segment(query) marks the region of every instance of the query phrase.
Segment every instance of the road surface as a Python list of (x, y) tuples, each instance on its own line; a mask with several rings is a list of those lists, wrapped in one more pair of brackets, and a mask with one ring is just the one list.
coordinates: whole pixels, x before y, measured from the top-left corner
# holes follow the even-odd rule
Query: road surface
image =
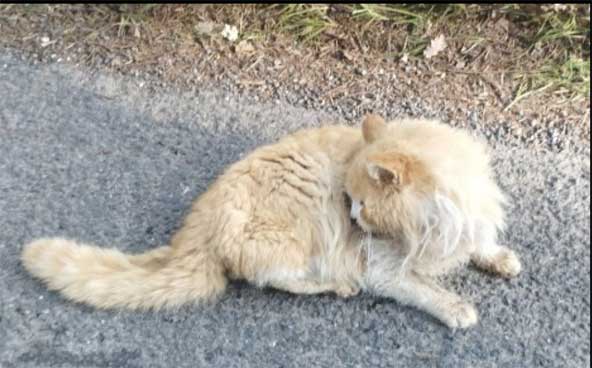
[(496, 279), (469, 267), (445, 279), (446, 284), (475, 302), (480, 312), (479, 326), (465, 331), (451, 331), (428, 315), (387, 300), (361, 295), (344, 301), (331, 295), (297, 296), (272, 290), (259, 290), (244, 284), (233, 284), (217, 304), (185, 307), (173, 312), (99, 311), (69, 302), (27, 275), (18, 260), (22, 245), (39, 236), (64, 236), (136, 253), (166, 243), (195, 196), (204, 191), (224, 167), (257, 146), (303, 126), (315, 126), (332, 117), (322, 112), (305, 110), (280, 102), (265, 104), (221, 91), (176, 92), (168, 90), (150, 91), (143, 82), (61, 65), (31, 65), (8, 51), (0, 51), (0, 365), (4, 368), (20, 367), (517, 367), (590, 367), (590, 159), (583, 154), (567, 151), (551, 152), (508, 141), (491, 141), (495, 146), (494, 163), (499, 182), (509, 195), (508, 229), (501, 239), (520, 253), (525, 268), (519, 278), (511, 281)]

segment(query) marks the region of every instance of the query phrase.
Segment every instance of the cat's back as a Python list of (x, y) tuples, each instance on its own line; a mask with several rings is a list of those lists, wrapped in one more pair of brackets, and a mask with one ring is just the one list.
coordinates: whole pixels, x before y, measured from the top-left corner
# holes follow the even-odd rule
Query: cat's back
[(289, 164), (293, 171), (299, 168), (309, 171), (322, 168), (317, 165), (322, 165), (325, 172), (330, 171), (332, 167), (345, 164), (362, 145), (362, 137), (358, 129), (341, 125), (329, 125), (321, 127), (304, 129), (293, 132), (272, 143), (261, 146), (227, 169), (227, 173), (238, 172), (240, 173), (258, 166), (269, 168), (277, 168), (279, 163)]
[(240, 201), (240, 207), (245, 208), (264, 204), (271, 209), (299, 206), (310, 206), (331, 195), (339, 188), (347, 162), (363, 144), (361, 134), (358, 129), (337, 125), (329, 125), (324, 127), (299, 130), (283, 137), (276, 142), (259, 147), (243, 158), (227, 168), (211, 187), (206, 198), (216, 194), (216, 198), (224, 198), (225, 202), (233, 202), (234, 207)]
[(278, 152), (289, 150), (295, 148), (304, 153), (313, 154), (320, 153), (329, 156), (331, 160), (340, 163), (349, 160), (354, 153), (361, 148), (362, 142), (362, 138), (360, 130), (355, 128), (342, 125), (327, 125), (322, 127), (303, 129), (288, 135), (269, 147)]

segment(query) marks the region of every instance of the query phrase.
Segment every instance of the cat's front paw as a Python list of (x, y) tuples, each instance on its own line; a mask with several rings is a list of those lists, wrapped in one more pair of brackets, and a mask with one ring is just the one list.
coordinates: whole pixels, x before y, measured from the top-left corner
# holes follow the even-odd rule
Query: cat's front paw
[(518, 255), (512, 250), (506, 247), (499, 247), (497, 251), (491, 255), (474, 257), (473, 259), (478, 267), (494, 274), (506, 278), (512, 278), (517, 276), (521, 271), (522, 267)]
[(442, 313), (441, 319), (450, 329), (463, 328), (461, 329), (467, 328), (476, 324), (478, 320), (478, 313), (476, 309), (472, 304), (464, 302), (458, 302), (451, 305)]
[(496, 257), (493, 266), (493, 271), (501, 276), (505, 278), (512, 278), (517, 276), (520, 272), (522, 267), (519, 259), (516, 253), (508, 248), (504, 248)]
[(347, 284), (341, 284), (340, 286), (339, 284), (335, 290), (336, 294), (341, 297), (346, 298), (352, 297), (360, 293), (360, 288), (356, 286)]

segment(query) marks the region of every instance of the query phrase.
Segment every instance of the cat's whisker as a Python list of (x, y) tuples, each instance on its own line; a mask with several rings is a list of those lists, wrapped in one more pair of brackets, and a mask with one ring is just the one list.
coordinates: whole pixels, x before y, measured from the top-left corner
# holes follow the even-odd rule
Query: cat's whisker
[(410, 258), (411, 258), (411, 254), (407, 254), (409, 255), (405, 256), (399, 268), (398, 276), (397, 278), (398, 280), (402, 280), (404, 276), (406, 269), (407, 264)]
[(371, 250), (372, 234), (371, 232), (367, 232), (366, 244), (367, 262), (367, 269), (370, 269), (370, 264), (372, 255)]

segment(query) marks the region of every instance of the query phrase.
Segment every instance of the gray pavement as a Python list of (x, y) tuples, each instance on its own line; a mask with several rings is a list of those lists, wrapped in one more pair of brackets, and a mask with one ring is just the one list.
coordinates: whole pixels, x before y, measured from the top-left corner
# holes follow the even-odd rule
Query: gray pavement
[[(189, 306), (173, 312), (100, 311), (67, 301), (26, 274), (18, 259), (23, 244), (39, 236), (63, 236), (134, 252), (165, 244), (195, 196), (204, 191), (224, 167), (255, 147), (304, 126), (315, 126), (332, 117), (319, 111), (309, 111), (283, 103), (264, 104), (222, 91), (150, 92), (142, 82), (60, 65), (30, 65), (7, 51), (0, 50), (0, 367), (424, 367), (590, 367), (590, 158), (571, 150), (552, 152), (490, 137), (495, 149), (495, 167), (500, 183), (509, 195), (508, 230), (501, 239), (522, 254), (524, 273), (512, 282), (498, 279), (469, 268), (447, 278), (444, 282), (475, 302), (480, 312), (479, 326), (465, 331), (451, 331), (424, 313), (364, 294), (344, 301), (331, 295), (297, 296), (272, 290), (259, 290), (244, 284), (233, 284), (218, 303), (204, 306)], [(475, 133), (480, 134), (479, 122), (474, 121)]]

